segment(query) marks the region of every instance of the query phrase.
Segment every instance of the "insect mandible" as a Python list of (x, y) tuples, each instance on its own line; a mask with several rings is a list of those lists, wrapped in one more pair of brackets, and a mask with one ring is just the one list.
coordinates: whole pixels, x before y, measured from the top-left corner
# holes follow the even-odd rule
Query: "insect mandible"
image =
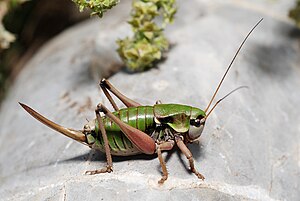
[[(104, 168), (91, 171), (86, 171), (86, 174), (108, 173), (113, 171), (112, 155), (123, 156), (127, 156), (139, 154), (157, 154), (162, 169), (163, 177), (157, 182), (160, 184), (164, 183), (168, 177), (168, 172), (161, 152), (171, 150), (176, 144), (187, 159), (189, 163), (190, 169), (198, 178), (204, 180), (204, 176), (197, 171), (194, 165), (194, 160), (192, 154), (186, 145), (188, 143), (192, 143), (200, 138), (207, 119), (211, 113), (220, 102), (229, 95), (244, 86), (235, 89), (219, 100), (209, 109), (226, 76), (247, 38), (263, 19), (261, 19), (249, 32), (242, 42), (226, 70), (211, 99), (205, 110), (186, 105), (176, 104), (163, 104), (158, 100), (154, 106), (144, 106), (130, 99), (121, 93), (108, 81), (104, 79), (100, 82), (100, 86), (106, 96), (112, 105), (115, 111), (111, 113), (102, 103), (98, 104), (95, 111), (96, 115), (95, 119), (87, 123), (82, 130), (77, 130), (66, 128), (51, 121), (29, 107), (23, 103), (19, 103), (27, 112), (42, 123), (55, 130), (93, 149), (99, 150), (106, 153), (107, 164)], [(109, 91), (122, 101), (127, 107), (120, 110), (110, 95)], [(100, 111), (104, 114), (102, 117)]]

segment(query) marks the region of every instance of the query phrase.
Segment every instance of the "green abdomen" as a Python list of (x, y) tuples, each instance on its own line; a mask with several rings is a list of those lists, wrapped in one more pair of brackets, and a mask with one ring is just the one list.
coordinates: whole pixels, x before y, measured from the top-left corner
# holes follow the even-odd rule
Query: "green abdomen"
[[(138, 106), (140, 107), (124, 108), (112, 113), (119, 118), (122, 121), (131, 126), (148, 134), (147, 131), (152, 128), (153, 128), (154, 124), (154, 119), (153, 106)], [(120, 128), (113, 122), (108, 118), (104, 118), (104, 122), (105, 128), (107, 132), (121, 132)]]
[[(149, 135), (151, 135), (155, 127), (153, 108), (153, 106), (138, 106), (140, 107), (124, 108), (112, 113), (116, 116), (122, 121), (129, 125), (142, 131)], [(138, 149), (134, 146), (126, 136), (120, 129), (120, 127), (113, 122), (107, 117), (103, 117), (104, 126), (107, 133), (110, 148), (112, 155), (132, 155), (140, 153)], [(104, 152), (103, 141), (102, 136), (98, 136), (97, 148)]]

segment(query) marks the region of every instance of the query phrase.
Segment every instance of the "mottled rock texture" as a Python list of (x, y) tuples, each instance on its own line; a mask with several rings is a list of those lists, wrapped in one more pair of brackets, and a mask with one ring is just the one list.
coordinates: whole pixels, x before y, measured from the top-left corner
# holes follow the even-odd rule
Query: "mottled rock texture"
[(105, 166), (105, 155), (94, 151), (49, 129), (32, 118), (18, 105), (18, 101), (28, 104), (52, 120), (68, 127), (81, 129), (88, 119), (94, 118), (94, 108), (99, 101), (110, 107), (108, 102), (99, 91), (98, 82), (101, 77), (108, 75), (110, 69), (120, 66), (120, 59), (117, 57), (115, 39), (130, 33), (129, 27), (126, 23), (130, 1), (123, 2), (108, 13), (101, 21), (97, 20), (88, 21), (66, 31), (44, 46), (32, 59), (21, 73), (1, 107), (0, 122), (0, 198), (4, 200), (174, 200), (299, 200), (300, 194), (300, 145), (300, 106), (300, 52), (299, 43), (300, 33), (287, 18), (288, 9), (293, 5), (292, 1), (217, 1), (192, 0), (188, 2), (179, 0), (179, 10), (175, 24), (169, 27), (167, 34), (173, 46), (164, 62), (159, 63), (156, 68), (143, 73), (131, 74), (123, 70), (108, 78), (117, 88), (128, 96), (144, 104), (154, 104), (157, 99), (165, 103), (182, 103), (204, 108), (208, 103), (217, 84), (243, 38), (256, 22), (263, 16), (264, 21), (254, 32), (242, 50), (219, 93), (219, 98), (240, 85), (247, 85), (250, 89), (239, 91), (224, 100), (209, 118), (199, 143), (188, 146), (194, 155), (196, 166), (207, 179), (203, 182), (188, 171), (186, 159), (176, 149), (169, 153), (164, 153), (170, 175), (164, 186), (159, 186), (157, 182), (161, 176), (161, 169), (157, 158), (142, 155), (134, 157), (114, 157), (114, 173), (90, 176), (84, 175), (85, 171)]

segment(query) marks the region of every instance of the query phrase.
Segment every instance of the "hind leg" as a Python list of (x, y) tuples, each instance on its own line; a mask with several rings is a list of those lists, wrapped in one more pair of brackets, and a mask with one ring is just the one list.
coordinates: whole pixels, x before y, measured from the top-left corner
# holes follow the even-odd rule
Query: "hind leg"
[(115, 102), (109, 93), (108, 90), (111, 92), (118, 98), (128, 107), (135, 107), (140, 106), (142, 105), (138, 103), (127, 97), (117, 90), (108, 80), (104, 79), (102, 79), (100, 83), (100, 86), (106, 96), (116, 111), (120, 110), (119, 109), (116, 104)]

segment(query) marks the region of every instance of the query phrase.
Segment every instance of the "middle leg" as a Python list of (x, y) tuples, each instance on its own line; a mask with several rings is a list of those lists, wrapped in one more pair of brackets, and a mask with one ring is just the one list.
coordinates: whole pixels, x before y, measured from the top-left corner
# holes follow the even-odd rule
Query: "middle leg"
[(163, 175), (161, 179), (157, 182), (160, 184), (162, 184), (167, 180), (168, 176), (168, 172), (166, 166), (166, 164), (162, 156), (161, 150), (162, 151), (167, 150), (171, 150), (173, 147), (175, 143), (173, 142), (175, 141), (166, 141), (168, 142), (156, 143), (157, 147), (156, 145), (156, 150), (160, 163), (160, 164), (162, 168)]
[(86, 174), (90, 174), (91, 175), (108, 172), (109, 173), (113, 171), (112, 158), (111, 154), (108, 140), (106, 131), (104, 127), (103, 121), (100, 115), (101, 108), (101, 104), (99, 104), (96, 109), (95, 111), (97, 120), (100, 130), (104, 143), (104, 147), (106, 155), (107, 162), (107, 166), (101, 169), (99, 169), (91, 171), (86, 171)]

